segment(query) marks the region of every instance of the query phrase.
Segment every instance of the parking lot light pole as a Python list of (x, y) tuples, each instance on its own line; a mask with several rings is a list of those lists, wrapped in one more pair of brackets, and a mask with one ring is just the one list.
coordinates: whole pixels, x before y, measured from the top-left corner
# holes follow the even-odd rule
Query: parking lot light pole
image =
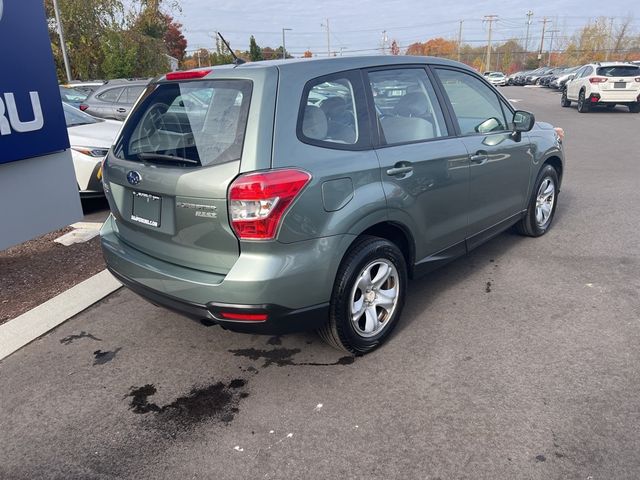
[(53, 0), (53, 5), (60, 41), (61, 51), (63, 56), (63, 60), (68, 83), (72, 81), (70, 66), (65, 43), (64, 38), (63, 27), (60, 16), (59, 8), (57, 0)]
[(286, 58), (285, 36), (285, 31), (290, 31), (293, 29), (289, 28), (282, 28), (282, 47), (283, 45), (282, 59), (285, 60)]

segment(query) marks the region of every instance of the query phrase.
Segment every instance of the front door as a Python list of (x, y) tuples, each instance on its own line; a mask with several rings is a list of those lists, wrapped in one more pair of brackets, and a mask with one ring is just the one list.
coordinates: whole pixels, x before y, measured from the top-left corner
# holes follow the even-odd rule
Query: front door
[(472, 74), (457, 69), (437, 68), (435, 70), (448, 99), (470, 159), (469, 190), (469, 215), (468, 238), (486, 231), (486, 236), (477, 237), (478, 242), (492, 234), (492, 230), (501, 228), (502, 224), (512, 220), (525, 209), (528, 195), (530, 171), (533, 158), (530, 151), (530, 144), (527, 135), (514, 137), (511, 132), (513, 113), (510, 106), (497, 94), (494, 88)]
[(464, 145), (460, 139), (452, 135), (451, 126), (447, 124), (433, 86), (424, 68), (396, 67), (369, 70), (370, 101), (377, 114), (377, 125), (380, 139), (376, 153), (380, 162), (382, 182), (389, 210), (390, 220), (409, 225), (413, 232), (416, 245), (416, 258), (417, 264), (440, 251), (446, 257), (464, 253), (464, 242), (467, 224), (469, 159)]

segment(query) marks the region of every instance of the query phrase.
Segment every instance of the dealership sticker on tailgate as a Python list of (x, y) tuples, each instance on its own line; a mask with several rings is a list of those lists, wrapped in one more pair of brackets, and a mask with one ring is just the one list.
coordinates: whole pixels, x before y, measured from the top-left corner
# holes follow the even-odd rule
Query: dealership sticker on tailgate
[(133, 191), (133, 196), (131, 220), (143, 224), (154, 227), (160, 227), (161, 205), (161, 197), (141, 192)]

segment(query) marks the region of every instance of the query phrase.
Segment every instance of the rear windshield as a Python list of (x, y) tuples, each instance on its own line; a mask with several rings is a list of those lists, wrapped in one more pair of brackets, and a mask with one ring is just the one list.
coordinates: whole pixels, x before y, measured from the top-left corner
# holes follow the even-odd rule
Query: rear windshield
[(251, 82), (247, 80), (209, 80), (160, 84), (152, 88), (131, 115), (114, 149), (114, 154), (121, 159), (161, 164), (184, 166), (203, 166), (223, 163), (239, 159), (242, 151), (252, 88)]
[(630, 65), (625, 65), (621, 66), (620, 65), (616, 66), (597, 67), (597, 75), (609, 77), (632, 77), (640, 75), (640, 68), (636, 66)]

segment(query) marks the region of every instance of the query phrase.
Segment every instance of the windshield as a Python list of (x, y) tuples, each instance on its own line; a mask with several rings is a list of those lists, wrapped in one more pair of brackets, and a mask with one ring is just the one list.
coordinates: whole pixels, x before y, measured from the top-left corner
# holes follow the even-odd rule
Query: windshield
[(640, 68), (636, 66), (630, 65), (618, 65), (614, 66), (597, 67), (597, 75), (609, 77), (632, 77), (640, 75)]
[(218, 164), (236, 160), (241, 156), (249, 108), (252, 85), (249, 80), (211, 80), (159, 84), (144, 99), (132, 114), (114, 149), (114, 154), (122, 159), (172, 165), (191, 166)]
[(83, 112), (72, 106), (63, 103), (63, 109), (67, 128), (68, 127), (97, 123), (103, 121)]
[(489, 75), (489, 77), (503, 77), (504, 75), (503, 73), (499, 72), (494, 72)]

